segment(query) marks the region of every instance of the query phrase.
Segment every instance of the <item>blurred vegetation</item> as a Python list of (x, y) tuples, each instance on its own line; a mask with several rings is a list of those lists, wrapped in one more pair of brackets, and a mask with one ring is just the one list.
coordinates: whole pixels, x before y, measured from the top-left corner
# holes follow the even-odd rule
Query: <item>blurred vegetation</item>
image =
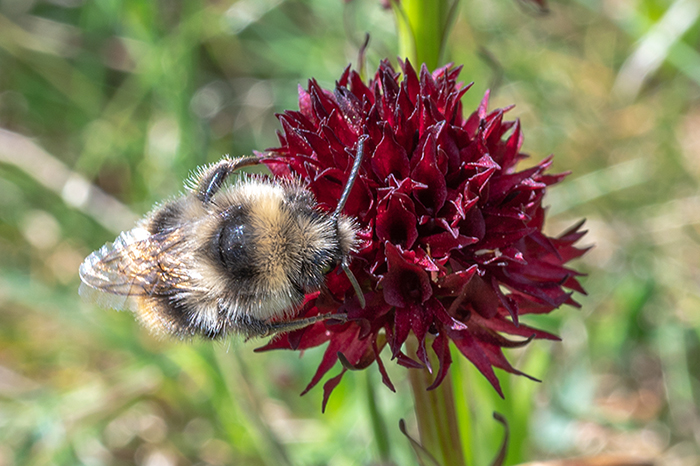
[[(296, 86), (311, 77), (330, 87), (348, 63), (355, 62), (365, 31), (371, 34), (367, 69), (397, 52), (393, 18), (376, 0), (216, 0), (0, 0), (0, 465), (378, 465), (381, 450), (397, 465), (417, 464), (397, 424), (402, 417), (415, 434), (411, 395), (402, 368), (387, 365), (398, 389), (395, 395), (382, 386), (376, 368), (346, 375), (321, 415), (321, 388), (298, 397), (316, 369), (322, 348), (304, 354), (252, 352), (262, 342), (178, 343), (153, 339), (126, 313), (100, 310), (77, 299), (77, 268), (85, 256), (134, 222), (125, 205), (138, 215), (182, 189), (182, 180), (199, 164), (276, 145), (274, 112), (296, 107)], [(541, 384), (499, 373), (507, 397), (504, 401), (462, 357), (452, 369), (462, 427), (471, 465), (488, 465), (503, 438), (503, 427), (490, 417), (495, 409), (507, 417), (511, 432), (507, 464), (570, 456), (624, 453), (656, 458), (660, 465), (700, 465), (700, 289), (700, 52), (700, 4), (695, 0), (570, 0), (550, 3), (548, 15), (515, 0), (463, 1), (448, 44), (448, 59), (465, 66), (461, 79), (477, 83), (462, 101), (469, 112), (491, 87), (493, 108), (516, 104), (510, 115), (523, 121), (526, 149), (536, 161), (554, 152), (556, 169), (574, 173), (549, 193), (549, 233), (557, 234), (581, 217), (588, 218), (586, 243), (597, 245), (577, 265), (588, 274), (582, 310), (565, 308), (530, 321), (562, 335), (562, 343), (537, 342), (508, 354), (516, 367), (543, 380)], [(387, 426), (386, 444), (373, 438), (373, 409)]]

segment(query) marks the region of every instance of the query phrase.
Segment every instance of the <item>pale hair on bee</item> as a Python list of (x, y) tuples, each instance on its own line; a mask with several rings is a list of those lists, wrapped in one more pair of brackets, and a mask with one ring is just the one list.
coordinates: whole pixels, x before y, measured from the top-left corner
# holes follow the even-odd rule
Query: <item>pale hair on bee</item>
[(225, 179), (240, 168), (261, 163), (261, 159), (256, 157), (223, 160), (199, 170), (190, 183), (187, 194), (157, 206), (131, 230), (121, 233), (115, 241), (90, 254), (80, 266), (81, 295), (106, 307), (133, 310), (141, 323), (154, 334), (184, 338), (194, 336), (217, 338), (234, 332), (249, 337), (260, 337), (295, 330), (325, 319), (345, 320), (345, 314), (330, 314), (294, 319), (307, 294), (322, 289), (327, 274), (339, 267), (344, 270), (356, 292), (361, 306), (365, 305), (362, 293), (348, 266), (357, 245), (358, 224), (342, 212), (362, 163), (365, 136), (358, 141), (354, 162), (335, 211), (327, 212), (320, 209), (314, 196), (299, 180), (278, 179), (254, 175), (243, 175), (238, 183), (224, 188)]

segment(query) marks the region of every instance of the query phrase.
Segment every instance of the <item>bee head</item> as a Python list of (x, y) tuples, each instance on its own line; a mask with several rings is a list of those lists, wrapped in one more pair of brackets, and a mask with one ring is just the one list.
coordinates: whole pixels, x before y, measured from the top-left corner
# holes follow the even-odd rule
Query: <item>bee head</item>
[(295, 216), (301, 235), (293, 234), (294, 248), (298, 250), (299, 266), (288, 269), (299, 272), (290, 277), (295, 286), (307, 293), (317, 290), (323, 286), (327, 275), (339, 267), (346, 267), (350, 260), (350, 254), (354, 249), (357, 228), (354, 221), (344, 216), (337, 217), (326, 214), (314, 209), (306, 215), (299, 215)]

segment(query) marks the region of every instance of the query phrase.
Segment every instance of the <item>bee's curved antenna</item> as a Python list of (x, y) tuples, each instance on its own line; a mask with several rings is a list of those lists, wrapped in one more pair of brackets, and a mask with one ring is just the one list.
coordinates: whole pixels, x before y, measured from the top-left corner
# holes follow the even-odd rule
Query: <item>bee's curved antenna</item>
[(336, 208), (331, 217), (337, 221), (337, 219), (346, 203), (359, 172), (364, 156), (364, 144), (369, 139), (369, 135), (363, 135), (358, 140), (358, 146), (354, 162), (343, 191)]
[[(363, 135), (358, 140), (357, 150), (354, 162), (342, 193), (336, 208), (332, 215), (332, 219), (337, 223), (339, 217), (349, 197), (351, 191), (359, 172), (364, 156), (364, 148), (365, 142), (369, 139), (369, 135)], [(365, 309), (366, 303), (364, 295), (356, 278), (345, 261), (344, 261), (341, 265), (342, 269), (348, 278), (358, 298), (361, 308)]]

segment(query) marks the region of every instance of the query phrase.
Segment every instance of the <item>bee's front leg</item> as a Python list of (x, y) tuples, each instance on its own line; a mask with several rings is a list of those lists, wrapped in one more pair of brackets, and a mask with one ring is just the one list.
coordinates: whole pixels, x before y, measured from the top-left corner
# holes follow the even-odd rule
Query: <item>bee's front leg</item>
[(270, 322), (260, 320), (244, 315), (239, 316), (234, 322), (234, 326), (242, 333), (246, 336), (246, 340), (251, 338), (258, 337), (262, 338), (280, 333), (284, 333), (297, 330), (321, 321), (332, 319), (342, 322), (347, 322), (347, 314), (323, 314), (320, 315), (286, 321)]
[(255, 165), (261, 163), (261, 159), (256, 156), (238, 158), (233, 160), (227, 159), (222, 160), (199, 173), (195, 178), (194, 185), (194, 194), (203, 203), (208, 204), (224, 183), (227, 177), (237, 170), (243, 167)]

